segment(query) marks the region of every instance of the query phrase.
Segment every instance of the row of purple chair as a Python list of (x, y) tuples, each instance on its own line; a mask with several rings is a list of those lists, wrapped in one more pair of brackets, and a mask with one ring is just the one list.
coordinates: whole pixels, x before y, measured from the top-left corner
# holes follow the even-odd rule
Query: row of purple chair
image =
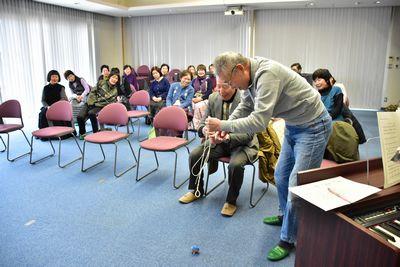
[[(139, 85), (139, 89), (141, 90), (146, 89), (146, 85), (149, 86), (150, 81), (153, 80), (152, 73), (151, 75), (149, 66), (145, 65), (142, 65), (138, 67), (137, 72), (137, 80)], [(180, 81), (179, 74), (180, 74), (180, 70), (175, 68), (169, 71), (167, 79), (168, 79), (169, 83), (171, 83)]]
[[(132, 118), (139, 118), (146, 114), (146, 112), (132, 111), (128, 112), (125, 106), (119, 103), (113, 103), (108, 105), (101, 110), (98, 115), (98, 122), (102, 124), (115, 126), (116, 131), (102, 131), (89, 135), (85, 136), (82, 150), (73, 132), (75, 128), (66, 126), (51, 126), (41, 129), (32, 132), (31, 143), (28, 139), (22, 129), (24, 127), (22, 117), (21, 108), (18, 100), (9, 100), (0, 105), (0, 118), (19, 118), (22, 124), (0, 124), (0, 134), (8, 134), (7, 145), (5, 145), (3, 139), (4, 150), (7, 149), (7, 159), (11, 161), (16, 160), (9, 158), (9, 133), (19, 130), (23, 133), (26, 140), (31, 150), (17, 158), (30, 154), (30, 163), (33, 164), (48, 158), (54, 156), (55, 152), (51, 139), (59, 139), (58, 158), (58, 166), (63, 168), (72, 163), (81, 159), (81, 171), (84, 172), (93, 167), (105, 161), (105, 155), (102, 145), (111, 144), (115, 145), (114, 168), (114, 173), (115, 177), (119, 177), (137, 165), (136, 180), (139, 181), (151, 173), (157, 170), (159, 166), (158, 158), (156, 153), (161, 152), (171, 152), (175, 153), (174, 176), (173, 184), (175, 188), (179, 188), (187, 179), (183, 183), (176, 185), (177, 150), (184, 146), (190, 154), (190, 152), (187, 146), (189, 142), (186, 138), (171, 136), (160, 136), (140, 142), (139, 154), (137, 159), (129, 138), (129, 125)], [(179, 107), (174, 106), (164, 108), (155, 116), (153, 124), (157, 131), (163, 130), (175, 132), (180, 132), (187, 131), (188, 127), (187, 117), (185, 111)], [(58, 101), (49, 107), (45, 117), (51, 122), (56, 121), (70, 122), (73, 118), (71, 104), (66, 101)], [(61, 159), (62, 137), (66, 135), (72, 135), (80, 154), (79, 157), (65, 164), (61, 164)], [(134, 162), (126, 169), (117, 174), (118, 148), (117, 142), (126, 141), (132, 153)], [(157, 168), (139, 178), (140, 153), (142, 149), (153, 151), (156, 160)], [(52, 150), (52, 153), (34, 161), (32, 158), (34, 150), (34, 137), (48, 139)], [(85, 155), (87, 143), (90, 143), (99, 145), (103, 158), (102, 160), (85, 168)], [(141, 97), (134, 98), (132, 102), (135, 106), (145, 104), (146, 97), (142, 97), (147, 92), (143, 91), (139, 91), (134, 94), (139, 94)], [(126, 132), (117, 131), (120, 126), (126, 126)]]

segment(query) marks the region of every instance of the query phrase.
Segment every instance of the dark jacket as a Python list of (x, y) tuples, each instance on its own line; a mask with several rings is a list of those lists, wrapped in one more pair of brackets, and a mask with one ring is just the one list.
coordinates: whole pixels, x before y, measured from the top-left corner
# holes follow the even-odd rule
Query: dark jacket
[[(238, 149), (243, 149), (247, 156), (249, 161), (253, 161), (257, 156), (259, 146), (256, 134), (246, 133), (230, 133), (230, 143), (229, 141), (231, 151)], [(222, 113), (223, 101), (218, 92), (216, 92), (211, 94), (208, 100), (208, 107), (198, 129), (199, 134), (201, 136), (202, 130), (205, 126), (205, 119), (209, 116), (217, 118), (222, 120)], [(240, 93), (241, 92), (237, 91), (232, 103), (230, 104), (229, 113), (232, 114), (232, 113), (240, 102)], [(210, 168), (210, 174), (216, 171), (216, 168)], [(210, 164), (214, 167), (214, 164)]]
[(51, 106), (54, 103), (61, 100), (65, 100), (68, 101), (68, 99), (65, 92), (65, 87), (58, 83), (53, 85), (49, 83), (45, 86), (44, 86), (42, 94), (42, 105), (45, 107)]
[(108, 80), (101, 80), (96, 87), (93, 87), (89, 94), (88, 101), (87, 99), (87, 104), (90, 106), (103, 107), (107, 105), (107, 104), (114, 103), (117, 101), (118, 89), (118, 85), (111, 86)]

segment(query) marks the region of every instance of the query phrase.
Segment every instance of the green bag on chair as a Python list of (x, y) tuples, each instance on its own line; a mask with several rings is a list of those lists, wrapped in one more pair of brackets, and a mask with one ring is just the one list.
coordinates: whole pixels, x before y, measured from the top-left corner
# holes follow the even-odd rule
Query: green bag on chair
[(148, 135), (148, 139), (155, 138), (156, 136), (156, 132), (154, 127), (150, 127), (152, 128), (150, 129)]

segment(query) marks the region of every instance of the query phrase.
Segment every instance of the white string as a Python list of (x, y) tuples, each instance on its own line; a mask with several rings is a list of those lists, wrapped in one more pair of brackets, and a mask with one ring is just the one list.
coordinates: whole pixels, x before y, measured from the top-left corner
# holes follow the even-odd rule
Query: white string
[[(211, 148), (211, 143), (209, 140), (208, 135), (207, 135), (205, 140), (204, 143), (203, 151), (201, 156), (194, 164), (191, 169), (191, 171), (192, 175), (196, 177), (196, 181), (195, 182), (196, 186), (195, 195), (196, 197), (200, 197), (201, 195), (201, 193), (199, 189), (201, 176), (204, 171), (205, 165), (205, 163), (207, 163), (209, 159)], [(199, 171), (196, 175), (194, 172), (194, 168), (200, 161), (200, 166)]]

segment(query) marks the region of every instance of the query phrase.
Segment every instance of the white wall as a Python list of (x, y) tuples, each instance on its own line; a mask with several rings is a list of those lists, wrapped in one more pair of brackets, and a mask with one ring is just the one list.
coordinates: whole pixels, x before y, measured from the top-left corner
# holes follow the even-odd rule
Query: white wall
[[(385, 69), (384, 90), (382, 105), (382, 108), (392, 104), (400, 104), (400, 8), (398, 7), (393, 8), (391, 24), (390, 34), (388, 46)], [(389, 70), (389, 64), (392, 64), (391, 68)], [(393, 58), (390, 62), (389, 57)]]
[(96, 73), (98, 77), (100, 74), (100, 66), (104, 64), (109, 65), (111, 69), (113, 67), (118, 67), (122, 71), (123, 64), (122, 53), (122, 37), (121, 22), (121, 18), (113, 17), (102, 15), (95, 14), (94, 19), (94, 35), (95, 57)]

